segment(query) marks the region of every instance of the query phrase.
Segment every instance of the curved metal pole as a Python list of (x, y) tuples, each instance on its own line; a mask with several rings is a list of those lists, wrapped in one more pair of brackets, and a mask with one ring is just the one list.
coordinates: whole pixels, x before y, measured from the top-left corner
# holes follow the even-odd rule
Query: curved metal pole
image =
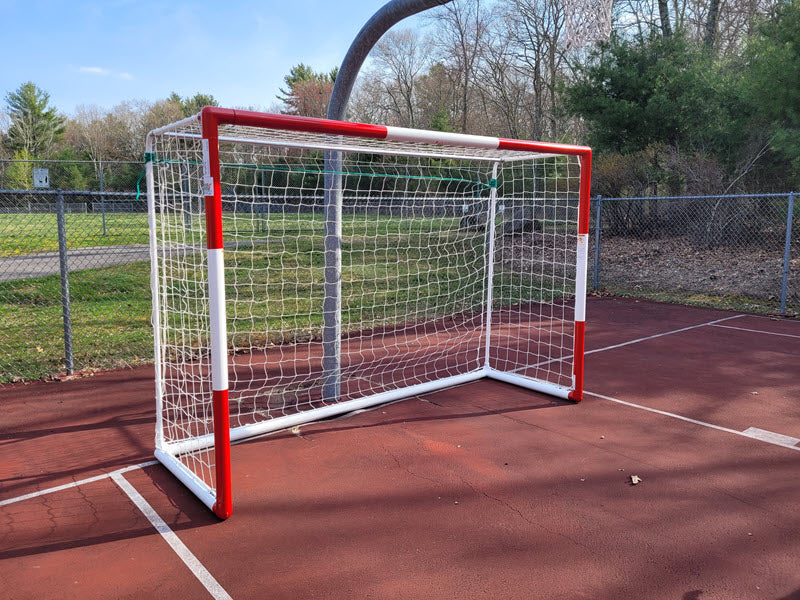
[[(323, 311), (323, 371), (322, 398), (324, 402), (337, 402), (341, 397), (341, 276), (342, 170), (342, 152), (326, 151), (324, 155), (325, 184), (324, 201), (325, 223), (325, 277)], [(357, 76), (364, 61), (372, 48), (382, 35), (395, 24), (407, 17), (437, 6), (447, 4), (453, 0), (391, 0), (375, 13), (361, 29), (350, 46), (337, 75), (328, 108), (327, 118), (342, 121)]]
[(364, 61), (372, 48), (384, 33), (401, 20), (418, 13), (450, 2), (453, 0), (391, 0), (375, 13), (361, 29), (350, 46), (337, 75), (328, 108), (327, 119), (342, 120), (357, 76)]

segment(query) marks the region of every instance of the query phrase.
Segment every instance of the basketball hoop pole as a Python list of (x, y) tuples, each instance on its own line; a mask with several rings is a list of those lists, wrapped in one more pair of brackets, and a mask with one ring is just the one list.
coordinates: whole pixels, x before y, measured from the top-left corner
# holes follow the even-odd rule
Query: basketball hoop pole
[[(341, 273), (342, 269), (341, 254), (342, 186), (342, 154), (336, 151), (324, 151), (324, 205), (325, 225), (324, 252), (325, 256), (323, 318), (323, 383), (322, 396), (324, 402), (335, 402), (341, 395)], [(364, 61), (372, 48), (382, 35), (395, 24), (410, 16), (434, 7), (446, 4), (453, 0), (391, 0), (375, 13), (361, 29), (350, 46), (337, 74), (327, 112), (328, 119), (344, 120), (347, 105), (357, 76)]]

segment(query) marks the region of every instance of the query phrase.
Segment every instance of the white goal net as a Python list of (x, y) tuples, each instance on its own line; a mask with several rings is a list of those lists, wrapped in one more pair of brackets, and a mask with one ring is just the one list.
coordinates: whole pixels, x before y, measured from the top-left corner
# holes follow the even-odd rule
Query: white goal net
[[(195, 117), (149, 135), (148, 157), (158, 408), (157, 455), (210, 505), (217, 487), (213, 370), (226, 370), (230, 425), (233, 439), (286, 427), (359, 406), (489, 376), (566, 397), (575, 390), (576, 292), (581, 313), (585, 287), (576, 284), (581, 254), (578, 231), (581, 164), (575, 155), (471, 147), (466, 145), (384, 140), (264, 127), (219, 125), (219, 195), (224, 263), (225, 357), (213, 357), (211, 334), (214, 267), (209, 265), (207, 200), (209, 173), (199, 120)], [(341, 180), (341, 209), (325, 211), (326, 181)], [(336, 173), (326, 172), (324, 151), (341, 152)], [(339, 282), (326, 281), (326, 266), (339, 274)]]

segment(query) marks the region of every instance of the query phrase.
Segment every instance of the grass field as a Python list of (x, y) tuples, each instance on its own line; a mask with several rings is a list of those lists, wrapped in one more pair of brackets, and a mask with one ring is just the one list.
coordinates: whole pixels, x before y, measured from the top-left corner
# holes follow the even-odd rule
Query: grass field
[[(100, 369), (152, 362), (153, 348), (150, 314), (149, 263), (135, 263), (113, 267), (74, 272), (70, 277), (72, 308), (73, 343), (76, 367)], [(64, 370), (64, 349), (59, 275), (47, 277), (0, 283), (0, 328), (4, 333), (0, 349), (0, 382), (39, 378)]]
[[(149, 239), (147, 213), (107, 213), (105, 217), (105, 235), (103, 227), (103, 216), (99, 214), (65, 214), (65, 225), (67, 236), (68, 248), (125, 244), (147, 244)], [(58, 250), (57, 218), (55, 214), (21, 213), (23, 214), (0, 214), (0, 257), (7, 257), (54, 251)]]
[[(381, 216), (373, 214), (344, 215), (343, 220), (342, 320), (344, 328), (364, 329), (402, 321), (428, 319), (473, 310), (484, 300), (484, 232), (459, 229), (459, 219)], [(228, 320), (232, 347), (318, 336), (321, 331), (324, 269), (323, 217), (312, 213), (225, 216), (226, 239), (241, 246), (226, 249)], [(70, 278), (75, 369), (103, 369), (151, 362), (153, 353), (149, 262), (72, 272)], [(64, 370), (62, 315), (59, 276), (53, 276), (0, 283), (0, 328), (5, 333), (0, 345), (0, 382), (40, 378)], [(176, 325), (194, 311), (205, 311), (205, 306), (187, 306), (187, 300), (205, 286), (205, 254), (193, 249), (203, 247), (203, 221), (199, 216), (186, 223), (181, 219), (164, 221), (191, 250), (177, 257), (180, 263), (165, 266), (182, 269), (183, 275), (170, 292), (175, 308), (170, 318)], [(148, 243), (147, 219), (145, 214), (107, 214), (107, 235), (102, 237), (101, 215), (66, 215), (69, 247)], [(13, 256), (57, 249), (55, 215), (0, 215), (0, 253)], [(507, 276), (499, 270), (495, 282), (495, 293), (509, 301), (540, 299), (541, 290)], [(537, 286), (553, 290), (558, 278), (543, 273)]]

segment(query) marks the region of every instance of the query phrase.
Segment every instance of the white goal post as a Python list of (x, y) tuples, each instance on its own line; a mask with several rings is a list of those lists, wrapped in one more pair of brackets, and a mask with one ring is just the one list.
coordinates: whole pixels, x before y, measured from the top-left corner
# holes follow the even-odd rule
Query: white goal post
[[(230, 445), (233, 441), (487, 377), (578, 402), (582, 397), (591, 151), (585, 147), (429, 131), (207, 107), (200, 114), (153, 131), (147, 136), (146, 165), (151, 251), (157, 414), (155, 456), (222, 519), (232, 514)], [(334, 201), (325, 207), (326, 185)], [(325, 154), (336, 167), (326, 172)]]

